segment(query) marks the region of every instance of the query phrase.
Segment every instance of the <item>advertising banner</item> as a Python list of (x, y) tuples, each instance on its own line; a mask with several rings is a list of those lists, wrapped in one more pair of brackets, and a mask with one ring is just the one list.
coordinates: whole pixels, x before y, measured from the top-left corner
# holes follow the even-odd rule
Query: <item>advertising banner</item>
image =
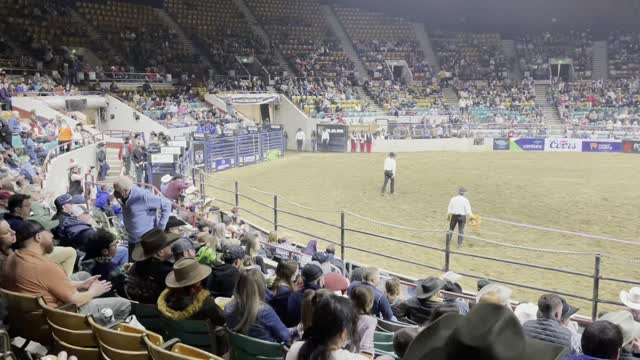
[(493, 150), (496, 151), (508, 151), (510, 148), (509, 139), (507, 138), (494, 138), (493, 141)]
[(205, 165), (205, 143), (203, 142), (193, 142), (191, 154), (192, 154), (192, 163), (195, 168), (203, 168)]
[(640, 153), (640, 141), (623, 141), (622, 146), (622, 151), (625, 153)]
[(517, 139), (511, 138), (509, 141), (509, 151), (543, 151), (545, 150), (545, 139), (531, 138), (525, 138)]
[[(317, 124), (318, 142), (319, 140), (318, 147), (321, 152), (346, 152), (347, 147), (348, 133), (348, 128), (346, 125), (336, 124)], [(325, 129), (329, 132), (329, 143), (326, 147), (321, 141), (321, 135)]]
[(593, 141), (583, 140), (582, 145), (582, 152), (622, 152), (622, 143), (613, 141)]
[(552, 138), (545, 140), (544, 151), (555, 152), (582, 152), (582, 139)]
[(234, 159), (230, 159), (226, 158), (228, 159), (221, 159), (215, 160), (215, 171), (220, 171), (232, 168), (234, 163)]

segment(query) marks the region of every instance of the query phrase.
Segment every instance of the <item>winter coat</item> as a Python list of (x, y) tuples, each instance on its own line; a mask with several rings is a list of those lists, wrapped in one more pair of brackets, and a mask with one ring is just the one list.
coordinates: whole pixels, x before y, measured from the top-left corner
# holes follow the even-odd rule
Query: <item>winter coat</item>
[(157, 302), (158, 309), (164, 317), (173, 320), (210, 320), (214, 326), (224, 326), (225, 323), (223, 311), (218, 307), (209, 291), (201, 290), (194, 298), (188, 297), (182, 297), (178, 299), (174, 299), (170, 302), (167, 302), (168, 297), (173, 289), (166, 288), (160, 295)]
[(214, 297), (227, 297), (229, 298), (233, 296), (233, 292), (237, 281), (239, 277), (239, 270), (231, 264), (225, 264), (213, 267), (207, 282), (207, 289), (211, 292)]
[(572, 336), (571, 331), (561, 326), (561, 325), (557, 320), (546, 318), (539, 318), (536, 320), (529, 320), (523, 324), (524, 334), (531, 338), (547, 342), (564, 346), (568, 349), (571, 349), (571, 340)]

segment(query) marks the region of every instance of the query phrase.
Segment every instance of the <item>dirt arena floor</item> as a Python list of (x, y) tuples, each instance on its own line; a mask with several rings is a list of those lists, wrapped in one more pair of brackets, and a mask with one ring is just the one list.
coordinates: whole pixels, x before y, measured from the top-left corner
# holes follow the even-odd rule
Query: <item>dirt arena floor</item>
[[(486, 217), (624, 239), (640, 241), (640, 225), (638, 221), (638, 205), (640, 201), (640, 157), (628, 154), (542, 153), (402, 153), (397, 156), (398, 167), (395, 196), (380, 196), (385, 154), (299, 154), (291, 152), (279, 160), (212, 174), (208, 183), (233, 190), (233, 180), (239, 180), (240, 193), (265, 203), (273, 204), (273, 196), (254, 191), (251, 187), (278, 194), (280, 209), (339, 225), (340, 212), (311, 211), (297, 206), (289, 202), (320, 210), (345, 209), (378, 221), (426, 230), (416, 231), (388, 227), (346, 214), (346, 227), (375, 233), (441, 248), (445, 247), (445, 234), (434, 231), (447, 229), (446, 213), (448, 202), (458, 185), (466, 186), (474, 214)], [(527, 247), (586, 253), (576, 254), (536, 252), (508, 247), (469, 238), (459, 251), (579, 272), (590, 275), (594, 272), (595, 253), (602, 253), (602, 276), (636, 280), (640, 280), (640, 246), (619, 243), (535, 230), (483, 220), (479, 227), (466, 227), (469, 234), (496, 242)], [(451, 255), (451, 270), (591, 297), (593, 280), (589, 278), (457, 255)], [(444, 253), (347, 231), (345, 239), (348, 246), (389, 254), (398, 258), (443, 268)], [(398, 260), (347, 249), (346, 258), (414, 277), (425, 277), (439, 272)], [(339, 229), (280, 213), (278, 222), (282, 225), (340, 242)], [(617, 302), (620, 289), (631, 286), (603, 280), (600, 286), (601, 298)], [(272, 220), (274, 211), (241, 196), (240, 206)], [(541, 292), (514, 288), (514, 299), (536, 302)], [(311, 238), (281, 226), (281, 231), (291, 234), (297, 244), (305, 244)], [(208, 195), (232, 202), (233, 195), (209, 187)], [(572, 299), (584, 315), (590, 315), (591, 304), (587, 301)], [(243, 216), (270, 230), (273, 226), (245, 212)], [(468, 277), (462, 280), (463, 287), (475, 291), (476, 280)], [(611, 307), (601, 304), (600, 310)], [(320, 242), (320, 250), (327, 244)]]

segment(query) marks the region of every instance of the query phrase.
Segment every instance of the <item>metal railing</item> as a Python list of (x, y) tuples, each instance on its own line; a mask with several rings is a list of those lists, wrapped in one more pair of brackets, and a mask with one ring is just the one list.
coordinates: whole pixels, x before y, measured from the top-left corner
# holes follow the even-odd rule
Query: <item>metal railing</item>
[[(604, 276), (602, 272), (603, 254), (593, 253), (593, 272), (582, 272), (492, 256), (483, 255), (452, 249), (451, 239), (458, 233), (453, 231), (452, 236), (447, 238), (442, 247), (423, 244), (401, 238), (363, 230), (351, 226), (348, 221), (348, 214), (358, 215), (345, 210), (332, 211), (339, 215), (339, 223), (335, 224), (312, 217), (283, 209), (279, 204), (283, 197), (273, 194), (272, 204), (240, 193), (240, 183), (235, 180), (233, 188), (227, 188), (213, 184), (214, 179), (207, 181), (211, 177), (200, 169), (191, 168), (191, 174), (184, 174), (191, 177), (194, 184), (198, 183), (202, 194), (206, 193), (208, 188), (212, 193), (223, 193), (233, 196), (233, 202), (216, 198), (216, 202), (238, 208), (243, 212), (271, 225), (273, 230), (284, 229), (332, 244), (340, 247), (340, 257), (346, 264), (348, 250), (385, 258), (426, 269), (444, 272), (453, 271), (472, 279), (483, 279), (522, 289), (548, 293), (555, 293), (565, 297), (587, 301), (591, 303), (591, 318), (596, 320), (600, 304), (624, 306), (621, 302), (603, 298), (600, 290), (603, 282), (640, 286), (640, 281)], [(591, 292), (590, 296), (551, 289), (540, 286), (502, 279), (469, 272), (452, 266), (453, 257), (470, 258), (539, 271), (546, 271), (578, 278), (591, 280)], [(373, 239), (389, 241), (396, 245), (408, 246), (441, 254), (443, 265), (415, 261), (366, 248), (350, 242), (348, 238), (348, 234), (357, 234)], [(283, 223), (278, 216), (283, 214), (294, 217), (310, 224), (321, 224), (337, 231), (335, 238), (314, 234), (311, 227), (299, 226)], [(241, 200), (246, 200), (261, 207), (266, 212), (246, 208)], [(467, 234), (465, 238), (484, 240)], [(433, 230), (446, 235), (447, 230)], [(295, 204), (285, 199), (289, 203)]]

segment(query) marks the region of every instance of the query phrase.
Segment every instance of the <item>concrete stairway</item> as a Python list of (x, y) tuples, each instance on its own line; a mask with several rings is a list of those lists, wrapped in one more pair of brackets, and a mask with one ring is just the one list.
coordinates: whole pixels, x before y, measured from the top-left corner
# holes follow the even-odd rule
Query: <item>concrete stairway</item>
[(564, 127), (558, 111), (556, 107), (552, 104), (548, 104), (546, 99), (546, 95), (550, 85), (542, 84), (535, 84), (536, 103), (542, 107), (544, 114), (544, 121), (547, 126), (548, 130), (548, 134), (551, 136), (562, 136), (564, 131)]
[(122, 161), (120, 161), (118, 157), (119, 149), (115, 148), (107, 148), (106, 150), (107, 158), (107, 162), (110, 168), (107, 173), (106, 180), (109, 183), (111, 183), (119, 177), (121, 173), (122, 169)]
[(359, 98), (370, 104), (369, 111), (374, 112), (381, 115), (385, 114), (386, 112), (383, 107), (377, 104), (369, 95), (364, 89), (362, 86), (355, 86), (354, 89), (359, 96)]
[(124, 59), (121, 53), (102, 37), (98, 31), (88, 22), (79, 14), (73, 9), (69, 7), (69, 15), (73, 21), (80, 25), (82, 29), (84, 29), (89, 38), (91, 39), (94, 44), (102, 46), (104, 50), (112, 56), (116, 56)]
[(593, 64), (592, 79), (596, 80), (603, 79), (608, 79), (608, 44), (606, 40), (596, 41), (595, 40), (592, 48), (593, 54)]
[(355, 65), (356, 69), (356, 77), (362, 81), (371, 79), (370, 78), (367, 71), (363, 63), (356, 52), (350, 39), (338, 18), (335, 12), (331, 6), (326, 4), (321, 6), (321, 10), (327, 21), (334, 35), (340, 40), (343, 51)]
[(459, 102), (459, 98), (457, 94), (451, 86), (447, 86), (442, 89), (443, 91), (443, 96), (447, 105), (452, 108), (458, 108)]
[(522, 80), (523, 76), (522, 72), (520, 70), (515, 47), (515, 41), (508, 39), (502, 39), (502, 49), (505, 56), (507, 60), (510, 65), (508, 76), (509, 79), (514, 80), (518, 80), (518, 81)]
[(428, 64), (434, 69), (434, 72), (440, 72), (439, 64), (437, 56), (433, 48), (430, 38), (427, 33), (425, 27), (424, 23), (413, 23), (416, 33), (416, 37), (420, 46), (420, 47), (423, 52)]
[(167, 13), (165, 9), (159, 8), (155, 8), (154, 10), (159, 18), (165, 26), (173, 31), (177, 34), (178, 40), (183, 44), (184, 48), (188, 50), (190, 55), (196, 55), (202, 64), (206, 65), (210, 70), (213, 66), (209, 59), (194, 45), (192, 41), (189, 37), (175, 20)]
[[(270, 37), (257, 20), (247, 5), (243, 0), (233, 0), (233, 2), (240, 11), (241, 11), (251, 28), (253, 33), (262, 40), (265, 45), (271, 47), (272, 43)], [(296, 76), (294, 69), (290, 63), (286, 60), (282, 54), (277, 48), (273, 47), (274, 59), (283, 70), (286, 71), (286, 77), (290, 78)]]

